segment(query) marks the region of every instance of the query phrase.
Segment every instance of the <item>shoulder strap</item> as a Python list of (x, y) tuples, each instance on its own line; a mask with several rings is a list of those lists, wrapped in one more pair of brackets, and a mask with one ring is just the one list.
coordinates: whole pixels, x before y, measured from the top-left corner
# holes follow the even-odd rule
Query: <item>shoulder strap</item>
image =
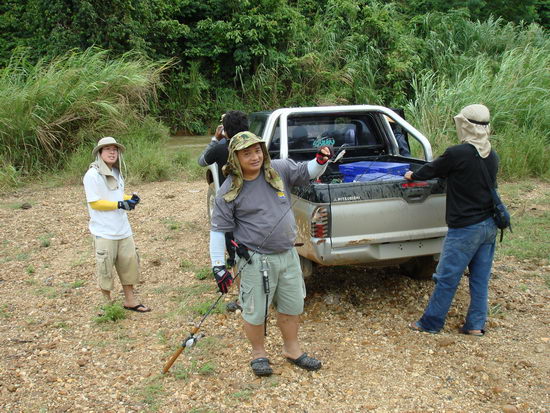
[(476, 158), (478, 158), (482, 171), (483, 174), (487, 184), (492, 192), (492, 190), (495, 186), (493, 181), (490, 177), (486, 166), (481, 157), (477, 151), (477, 150), (473, 145), (469, 145), (474, 149)]

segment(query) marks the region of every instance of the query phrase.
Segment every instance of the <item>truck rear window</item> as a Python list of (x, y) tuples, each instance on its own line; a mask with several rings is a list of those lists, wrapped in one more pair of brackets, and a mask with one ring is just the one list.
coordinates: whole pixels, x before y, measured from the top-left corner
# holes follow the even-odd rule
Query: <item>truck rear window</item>
[[(382, 138), (377, 131), (374, 119), (370, 114), (331, 115), (322, 114), (318, 115), (296, 116), (288, 118), (288, 147), (289, 157), (298, 161), (311, 158), (312, 153), (316, 152), (320, 146), (331, 145), (338, 148), (345, 144), (346, 150), (358, 151), (352, 156), (359, 156), (372, 155), (371, 149), (378, 147), (384, 147)], [(279, 125), (277, 125), (270, 143), (269, 150), (272, 157), (277, 157), (280, 149), (280, 134)], [(365, 154), (361, 153), (361, 149), (365, 149)]]

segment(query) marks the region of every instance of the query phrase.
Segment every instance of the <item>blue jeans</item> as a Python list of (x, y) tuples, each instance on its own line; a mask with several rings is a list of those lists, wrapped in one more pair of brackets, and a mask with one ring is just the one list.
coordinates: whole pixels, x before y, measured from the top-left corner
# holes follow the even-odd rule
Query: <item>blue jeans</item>
[(433, 278), (436, 283), (434, 290), (422, 317), (417, 323), (420, 327), (431, 332), (436, 332), (442, 329), (449, 309), (464, 271), (468, 266), (470, 271), (469, 283), (470, 297), (470, 304), (463, 330), (483, 330), (487, 318), (488, 302), (488, 287), (495, 248), (497, 229), (492, 217), (479, 223), (460, 228), (450, 228), (444, 241), (442, 253)]

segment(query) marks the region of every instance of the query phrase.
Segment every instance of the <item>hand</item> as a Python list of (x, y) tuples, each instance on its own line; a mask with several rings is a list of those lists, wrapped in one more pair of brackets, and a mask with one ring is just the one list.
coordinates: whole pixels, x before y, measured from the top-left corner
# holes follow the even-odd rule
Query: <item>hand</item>
[(332, 147), (333, 146), (324, 146), (320, 148), (315, 157), (317, 162), (321, 165), (324, 165), (330, 159), (334, 156), (334, 151)]
[(118, 209), (122, 209), (127, 211), (129, 210), (133, 210), (137, 204), (137, 202), (131, 199), (124, 201), (118, 201)]
[(413, 180), (412, 177), (413, 172), (409, 170), (405, 173), (404, 178), (408, 180)]
[(140, 202), (140, 198), (137, 194), (137, 193), (134, 192), (131, 198), (132, 201), (135, 201), (136, 205)]
[(233, 278), (230, 272), (228, 272), (225, 266), (217, 266), (213, 268), (213, 273), (217, 283), (219, 289), (222, 294), (226, 294), (229, 288), (233, 282)]
[(218, 125), (218, 127), (217, 127), (214, 135), (215, 137), (218, 141), (224, 138), (225, 136), (223, 125)]

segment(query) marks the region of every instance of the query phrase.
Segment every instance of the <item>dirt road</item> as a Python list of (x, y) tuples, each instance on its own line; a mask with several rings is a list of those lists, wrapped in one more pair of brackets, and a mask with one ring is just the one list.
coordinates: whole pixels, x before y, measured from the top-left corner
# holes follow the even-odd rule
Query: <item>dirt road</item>
[[(162, 182), (128, 188), (140, 192), (142, 202), (130, 217), (142, 260), (143, 284), (138, 288), (141, 301), (154, 309), (150, 314), (129, 313), (127, 319), (115, 323), (99, 324), (94, 321), (101, 301), (96, 287), (83, 190), (81, 186), (37, 190), (28, 188), (0, 198), (0, 217), (2, 240), (0, 263), (0, 410), (8, 412), (224, 412), (235, 411), (258, 412), (550, 412), (550, 322), (549, 287), (542, 277), (533, 276), (533, 271), (548, 274), (548, 262), (522, 262), (510, 257), (498, 256), (491, 286), (489, 332), (483, 339), (457, 334), (468, 303), (467, 279), (461, 284), (444, 331), (436, 336), (408, 331), (406, 324), (420, 315), (432, 290), (432, 281), (415, 281), (400, 275), (396, 269), (336, 268), (321, 270), (307, 282), (308, 295), (301, 333), (303, 348), (323, 361), (324, 369), (313, 373), (303, 372), (284, 361), (280, 354), (281, 341), (273, 320), (269, 326), (268, 346), (276, 374), (266, 379), (256, 379), (250, 371), (248, 347), (237, 314), (215, 314), (203, 325), (206, 336), (197, 348), (184, 352), (167, 376), (159, 374), (164, 363), (199, 318), (197, 310), (216, 299), (215, 287), (208, 271), (208, 228), (205, 210), (206, 185), (202, 183)], [(25, 201), (31, 204), (29, 209), (19, 208)], [(208, 274), (203, 281), (196, 274)]]

